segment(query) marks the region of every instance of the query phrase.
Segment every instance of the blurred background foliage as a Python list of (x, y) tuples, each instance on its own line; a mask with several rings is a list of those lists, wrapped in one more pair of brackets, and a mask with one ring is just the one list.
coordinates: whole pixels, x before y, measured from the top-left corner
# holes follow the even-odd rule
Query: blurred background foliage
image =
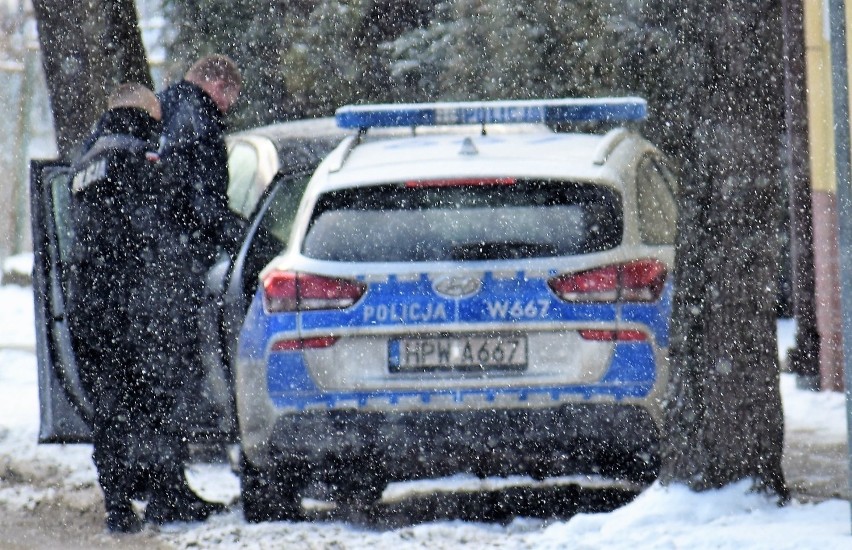
[(257, 2), (253, 0), (164, 0), (167, 74), (176, 79), (193, 59), (205, 53), (222, 52), (235, 58), (245, 73), (246, 89), (231, 122), (238, 128), (297, 118), (329, 115), (342, 104), (370, 102), (537, 98), (573, 96), (595, 96), (636, 92), (644, 85), (636, 75), (636, 54), (628, 47), (643, 42), (642, 0), (530, 0), (524, 3), (508, 0), (302, 0)]

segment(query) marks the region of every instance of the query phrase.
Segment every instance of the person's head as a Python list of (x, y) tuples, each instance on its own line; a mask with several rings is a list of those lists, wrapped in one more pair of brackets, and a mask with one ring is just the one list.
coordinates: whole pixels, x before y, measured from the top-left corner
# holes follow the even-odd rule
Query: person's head
[(236, 101), (242, 88), (242, 77), (239, 69), (234, 61), (230, 57), (219, 54), (213, 54), (201, 58), (192, 65), (185, 75), (186, 80), (198, 86), (208, 94), (222, 113), (226, 113)]
[(112, 109), (122, 107), (140, 109), (145, 111), (154, 119), (159, 121), (162, 115), (160, 103), (153, 91), (141, 84), (133, 82), (129, 82), (118, 85), (108, 97), (107, 108)]

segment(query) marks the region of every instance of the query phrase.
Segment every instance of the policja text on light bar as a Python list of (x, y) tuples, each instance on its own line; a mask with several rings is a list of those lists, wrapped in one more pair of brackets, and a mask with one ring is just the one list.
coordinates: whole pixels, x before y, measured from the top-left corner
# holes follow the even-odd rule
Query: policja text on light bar
[(336, 112), (337, 125), (342, 128), (361, 129), (376, 127), (399, 127), (478, 124), (532, 123), (628, 121), (643, 121), (647, 115), (647, 104), (644, 99), (636, 97), (617, 98), (568, 98), (545, 100), (514, 100), (465, 102), (405, 104), (350, 105), (339, 108)]

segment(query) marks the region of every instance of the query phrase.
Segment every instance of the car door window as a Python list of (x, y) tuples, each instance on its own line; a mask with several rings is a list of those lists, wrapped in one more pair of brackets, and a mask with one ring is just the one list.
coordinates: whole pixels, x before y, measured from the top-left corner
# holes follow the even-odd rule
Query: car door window
[(677, 213), (676, 202), (672, 186), (661, 168), (653, 158), (647, 157), (640, 164), (637, 175), (636, 186), (637, 205), (640, 235), (643, 243), (653, 245), (669, 245), (674, 243), (676, 232)]
[(74, 230), (72, 225), (71, 206), (71, 195), (70, 174), (64, 170), (59, 170), (51, 173), (48, 177), (48, 181), (53, 207), (53, 219), (57, 240), (57, 250), (62, 282), (66, 282), (65, 269), (69, 264), (71, 257), (71, 249), (74, 238)]
[(254, 147), (248, 144), (239, 142), (230, 147), (228, 160), (229, 176), (228, 197), (230, 209), (247, 219), (251, 212), (263, 191), (263, 187), (257, 184), (258, 154)]
[(245, 255), (245, 263), (242, 275), (245, 295), (251, 295), (257, 283), (257, 277), (265, 265), (275, 257), (286, 250), (292, 226), (304, 191), (311, 176), (307, 174), (283, 178), (274, 184), (266, 206), (261, 213), (262, 218), (255, 234), (250, 243)]
[(302, 196), (309, 180), (309, 175), (291, 178), (281, 183), (278, 190), (270, 203), (269, 208), (262, 222), (261, 227), (275, 237), (281, 244), (281, 252), (285, 249)]

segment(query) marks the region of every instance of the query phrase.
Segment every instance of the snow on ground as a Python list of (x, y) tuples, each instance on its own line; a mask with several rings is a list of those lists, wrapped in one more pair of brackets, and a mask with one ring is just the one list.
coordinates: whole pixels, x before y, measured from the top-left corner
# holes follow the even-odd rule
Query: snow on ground
[[(610, 513), (580, 514), (564, 522), (519, 518), (506, 525), (456, 521), (440, 521), (390, 530), (371, 530), (341, 522), (266, 523), (254, 525), (245, 523), (237, 510), (215, 517), (202, 524), (177, 524), (163, 528), (157, 536), (164, 544), (179, 548), (265, 549), (280, 548), (325, 548), (382, 550), (416, 548), (443, 549), (463, 547), (506, 549), (679, 548), (739, 549), (744, 548), (820, 548), (824, 550), (852, 547), (849, 502), (834, 499), (815, 504), (796, 502), (782, 509), (764, 497), (749, 493), (747, 483), (739, 483), (721, 490), (696, 494), (678, 486), (665, 488), (655, 484), (631, 503)], [(29, 511), (45, 500), (90, 511), (97, 505), (96, 475), (88, 445), (37, 445), (38, 409), (31, 289), (15, 286), (0, 286), (0, 507)], [(791, 375), (784, 375), (781, 384), (788, 434), (807, 433), (809, 437), (824, 444), (842, 444), (846, 436), (844, 398), (839, 394), (798, 391)], [(193, 466), (190, 480), (206, 497), (227, 502), (239, 493), (238, 481), (225, 466)], [(465, 475), (427, 483), (430, 490), (466, 489), (474, 481)], [(387, 498), (424, 489), (424, 484), (395, 484), (384, 493)], [(791, 335), (789, 322), (779, 325), (781, 350)]]
[(33, 263), (33, 253), (26, 253), (12, 256), (5, 259), (2, 266), (4, 273), (12, 273), (20, 275), (26, 275), (31, 274)]
[[(32, 289), (26, 287), (22, 287), (15, 285), (0, 286), (0, 351), (12, 349), (20, 349), (30, 351), (34, 350), (35, 334), (33, 316)], [(4, 357), (4, 363), (8, 360)]]

